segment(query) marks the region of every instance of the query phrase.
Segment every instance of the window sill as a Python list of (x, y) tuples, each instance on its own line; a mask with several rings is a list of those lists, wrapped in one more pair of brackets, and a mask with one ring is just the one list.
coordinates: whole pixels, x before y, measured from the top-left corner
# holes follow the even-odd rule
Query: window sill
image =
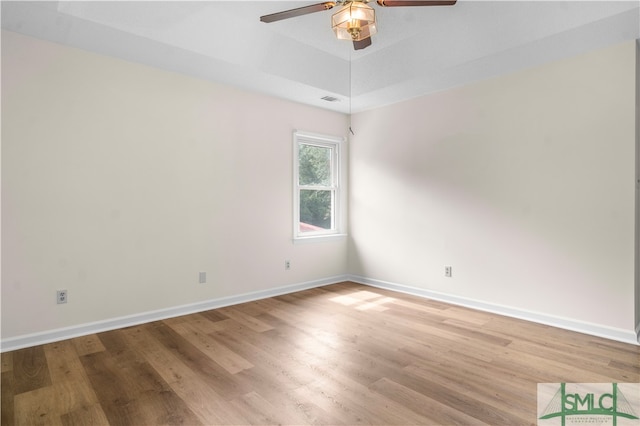
[(293, 242), (295, 244), (318, 243), (323, 242), (336, 241), (346, 239), (347, 234), (330, 234), (328, 235), (321, 235), (302, 237), (294, 237)]

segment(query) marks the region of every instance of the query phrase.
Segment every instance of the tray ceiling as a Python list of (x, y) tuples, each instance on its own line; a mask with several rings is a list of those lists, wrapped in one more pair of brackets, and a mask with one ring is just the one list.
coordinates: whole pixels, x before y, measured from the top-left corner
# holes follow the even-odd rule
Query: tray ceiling
[[(640, 39), (640, 3), (635, 1), (498, 1), (459, 0), (455, 6), (382, 8), (371, 2), (377, 13), (378, 31), (370, 48), (354, 52), (351, 43), (335, 39), (330, 27), (330, 18), (335, 9), (268, 24), (258, 21), (261, 15), (319, 2), (280, 1), (136, 1), (2, 2), (2, 25), (4, 29), (159, 68), (261, 92), (303, 103), (346, 113), (369, 109), (511, 72), (627, 40)], [(338, 100), (331, 102), (321, 99), (328, 96)]]

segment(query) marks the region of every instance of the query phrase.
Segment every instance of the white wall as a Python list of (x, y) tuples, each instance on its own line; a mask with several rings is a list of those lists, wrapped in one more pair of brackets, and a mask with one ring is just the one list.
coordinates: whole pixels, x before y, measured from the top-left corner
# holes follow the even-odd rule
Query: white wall
[[(346, 116), (73, 49), (8, 32), (2, 34), (2, 339), (233, 295), (319, 280), (347, 273), (347, 240), (317, 244), (292, 245), (292, 133), (293, 129), (343, 136), (348, 126)], [(56, 289), (68, 289), (70, 301), (65, 305), (55, 305)], [(208, 284), (198, 284), (198, 271), (207, 271)], [(284, 271), (284, 259), (291, 259), (292, 270)]]
[[(522, 72), (355, 115), (350, 146), (350, 247), (345, 241), (293, 245), (291, 241), (291, 130), (345, 135), (348, 117), (57, 45), (3, 31), (2, 40), (2, 340), (155, 310), (350, 274), (361, 278), (406, 286), (627, 331), (634, 327), (634, 269), (635, 45), (631, 42)], [(68, 289), (69, 304), (55, 305), (55, 290)], [(199, 270), (208, 272), (208, 284), (197, 284)], [(443, 265), (453, 265), (454, 278), (444, 278)], [(292, 270), (284, 271), (284, 259), (292, 260)]]
[(636, 205), (635, 218), (636, 230), (635, 235), (636, 239), (635, 256), (635, 314), (636, 334), (640, 337), (640, 39), (636, 39), (636, 49), (636, 122)]
[[(633, 41), (502, 77), (354, 115), (352, 125), (356, 135), (350, 140), (350, 272), (369, 281), (410, 287), (551, 317), (561, 317), (634, 336), (634, 260), (635, 94), (635, 43)], [(444, 265), (453, 266), (453, 278), (444, 278)]]

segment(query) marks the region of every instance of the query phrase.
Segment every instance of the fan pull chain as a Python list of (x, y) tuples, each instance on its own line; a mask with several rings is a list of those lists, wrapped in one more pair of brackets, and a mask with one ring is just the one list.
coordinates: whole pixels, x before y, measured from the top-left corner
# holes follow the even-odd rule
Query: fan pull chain
[(352, 135), (356, 135), (355, 134), (351, 126), (352, 116), (352, 86), (353, 82), (352, 75), (352, 51), (353, 50), (349, 49), (349, 130)]

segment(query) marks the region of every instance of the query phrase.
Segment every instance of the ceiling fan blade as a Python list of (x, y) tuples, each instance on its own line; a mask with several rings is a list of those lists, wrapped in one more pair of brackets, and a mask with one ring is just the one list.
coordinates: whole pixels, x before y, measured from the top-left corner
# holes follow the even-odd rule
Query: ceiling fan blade
[(366, 38), (359, 41), (353, 41), (354, 49), (355, 50), (361, 50), (371, 45), (372, 43), (371, 37)]
[(377, 2), (380, 6), (387, 7), (413, 6), (448, 6), (455, 5), (457, 0), (377, 0)]
[(307, 6), (297, 8), (272, 14), (266, 15), (260, 17), (260, 21), (267, 23), (286, 19), (303, 15), (321, 11), (328, 10), (334, 7), (336, 3), (333, 1), (328, 1), (330, 2), (325, 2)]

